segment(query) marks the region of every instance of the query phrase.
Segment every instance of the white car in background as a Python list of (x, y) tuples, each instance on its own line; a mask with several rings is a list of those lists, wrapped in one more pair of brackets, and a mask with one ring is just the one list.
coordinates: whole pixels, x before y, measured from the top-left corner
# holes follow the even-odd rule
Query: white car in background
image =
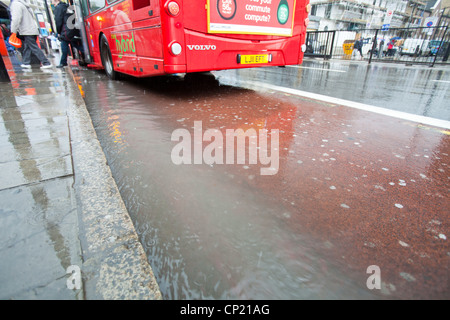
[(400, 52), (400, 55), (416, 55), (418, 56), (422, 55), (428, 46), (429, 41), (424, 39), (406, 39), (404, 42)]

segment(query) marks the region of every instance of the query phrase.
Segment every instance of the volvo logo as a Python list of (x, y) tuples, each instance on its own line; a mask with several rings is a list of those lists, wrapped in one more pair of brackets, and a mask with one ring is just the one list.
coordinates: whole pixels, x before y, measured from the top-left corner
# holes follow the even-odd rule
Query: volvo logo
[(188, 49), (192, 51), (193, 50), (201, 51), (208, 50), (216, 50), (216, 46), (214, 45), (187, 45)]

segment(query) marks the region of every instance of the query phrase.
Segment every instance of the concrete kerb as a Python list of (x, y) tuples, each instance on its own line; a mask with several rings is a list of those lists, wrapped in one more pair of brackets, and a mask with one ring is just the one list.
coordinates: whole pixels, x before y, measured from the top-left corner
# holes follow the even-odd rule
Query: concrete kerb
[(80, 238), (83, 264), (80, 268), (83, 282), (84, 299), (133, 300), (161, 300), (162, 296), (160, 290), (127, 210), (123, 202), (98, 139), (85, 104), (78, 87), (72, 70), (68, 66), (67, 70), (74, 81), (68, 81), (69, 101), (68, 114), (74, 176), (74, 188), (76, 195), (79, 219)]

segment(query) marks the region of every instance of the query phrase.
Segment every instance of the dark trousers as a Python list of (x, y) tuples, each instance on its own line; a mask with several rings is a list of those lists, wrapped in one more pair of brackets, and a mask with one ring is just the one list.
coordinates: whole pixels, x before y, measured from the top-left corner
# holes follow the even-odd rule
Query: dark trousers
[(50, 63), (46, 56), (45, 55), (39, 47), (36, 42), (37, 36), (35, 35), (23, 35), (23, 44), (22, 63), (27, 65), (31, 64), (31, 53), (32, 53), (39, 59), (42, 64), (46, 63)]
[(77, 49), (82, 53), (84, 52), (83, 47), (79, 42), (75, 41), (70, 41), (60, 40), (61, 42), (61, 53), (62, 53), (60, 61), (60, 65), (67, 65), (67, 60), (69, 48), (69, 44), (71, 45), (72, 49)]

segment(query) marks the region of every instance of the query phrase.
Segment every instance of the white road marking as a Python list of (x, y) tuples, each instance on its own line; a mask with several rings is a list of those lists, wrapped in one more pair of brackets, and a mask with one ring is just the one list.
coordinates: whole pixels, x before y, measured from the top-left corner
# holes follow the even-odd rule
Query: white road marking
[(333, 72), (338, 72), (344, 73), (348, 72), (344, 70), (330, 69), (320, 68), (308, 67), (296, 65), (288, 65), (287, 67), (295, 68), (308, 69), (318, 70), (322, 71)]
[(450, 83), (450, 81), (442, 80), (433, 80), (431, 81), (437, 82)]

